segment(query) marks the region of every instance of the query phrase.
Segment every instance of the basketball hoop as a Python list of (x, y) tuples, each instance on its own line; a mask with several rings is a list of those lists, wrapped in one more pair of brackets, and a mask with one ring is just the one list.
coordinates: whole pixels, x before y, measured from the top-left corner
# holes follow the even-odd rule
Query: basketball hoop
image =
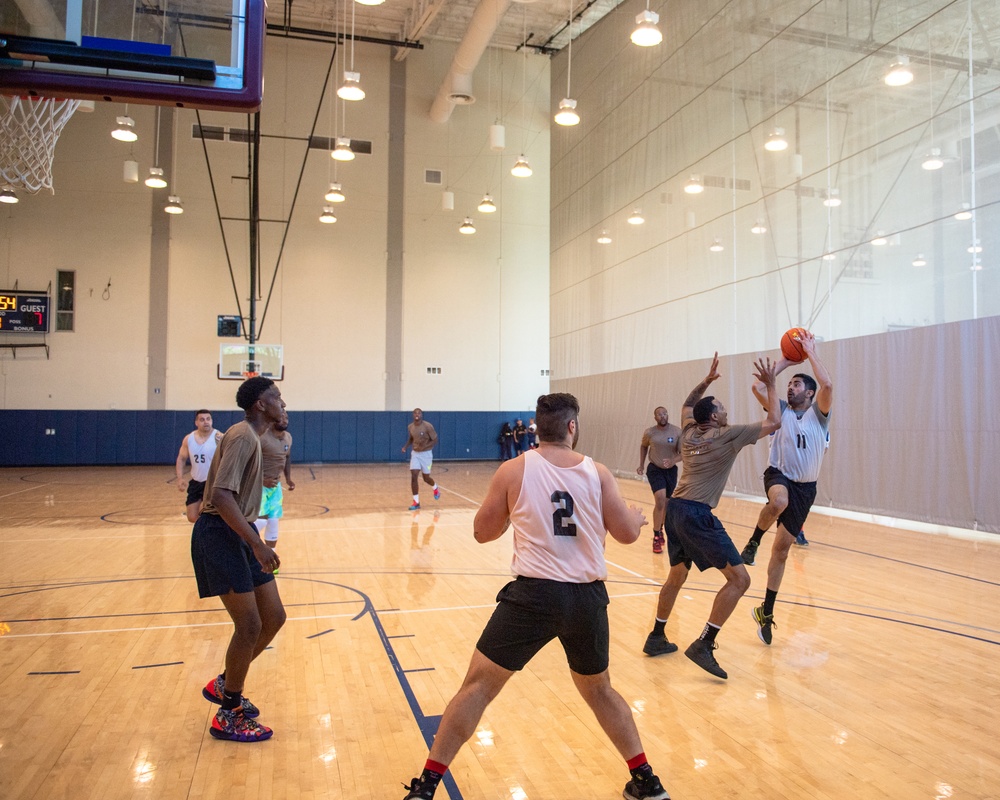
[(55, 146), (64, 127), (80, 104), (80, 100), (15, 96), (11, 97), (0, 95), (0, 183), (16, 188), (23, 188), (33, 195), (45, 187), (53, 194), (52, 169)]

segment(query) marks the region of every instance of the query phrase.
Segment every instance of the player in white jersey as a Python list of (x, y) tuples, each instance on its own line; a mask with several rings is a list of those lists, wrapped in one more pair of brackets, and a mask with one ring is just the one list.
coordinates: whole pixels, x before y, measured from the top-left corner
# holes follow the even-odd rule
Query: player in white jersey
[[(175, 464), (178, 491), (187, 490), (186, 507), (187, 519), (192, 523), (196, 522), (201, 511), (205, 482), (218, 444), (223, 434), (214, 430), (212, 416), (208, 409), (201, 409), (196, 412), (195, 420), (196, 430), (184, 437)], [(189, 482), (184, 482), (184, 469), (189, 460), (191, 465)]]
[[(816, 485), (828, 439), (828, 429), (833, 393), (832, 381), (828, 371), (817, 355), (814, 336), (806, 331), (800, 340), (816, 378), (798, 372), (788, 383), (787, 402), (781, 401), (782, 426), (774, 435), (770, 444), (769, 465), (764, 474), (764, 485), (768, 500), (761, 512), (756, 527), (741, 556), (745, 564), (753, 565), (762, 536), (777, 518), (778, 525), (768, 564), (767, 588), (763, 605), (752, 609), (760, 640), (769, 646), (772, 642), (773, 608), (782, 579), (789, 550), (803, 526), (816, 496)], [(753, 388), (754, 393), (766, 410), (767, 398), (756, 383)], [(778, 372), (795, 363), (782, 358), (778, 363)]]
[(604, 584), (607, 573), (603, 550), (606, 533), (625, 544), (634, 542), (646, 521), (639, 508), (627, 507), (608, 468), (574, 451), (579, 429), (579, 406), (573, 395), (558, 393), (539, 397), (536, 413), (539, 447), (500, 465), (474, 521), (474, 537), (480, 544), (499, 539), (512, 526), (514, 541), (513, 573), (516, 577), (497, 596), (498, 605), (477, 644), (463, 685), (445, 709), (421, 777), (411, 780), (405, 800), (430, 800), (457, 752), (475, 730), (484, 711), (514, 673), (524, 667), (543, 646), (558, 636), (565, 652), (574, 683), (632, 773), (623, 793), (626, 800), (670, 800), (647, 761), (630, 707), (609, 682), (608, 596)]

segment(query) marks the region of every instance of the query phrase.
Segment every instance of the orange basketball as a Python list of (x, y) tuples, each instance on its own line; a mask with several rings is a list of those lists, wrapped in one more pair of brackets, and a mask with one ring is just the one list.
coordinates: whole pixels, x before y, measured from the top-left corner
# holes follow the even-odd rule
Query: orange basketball
[(802, 347), (800, 339), (802, 335), (808, 332), (803, 328), (797, 327), (790, 329), (783, 334), (780, 342), (780, 346), (783, 356), (790, 361), (797, 363), (801, 362), (806, 359), (806, 354)]

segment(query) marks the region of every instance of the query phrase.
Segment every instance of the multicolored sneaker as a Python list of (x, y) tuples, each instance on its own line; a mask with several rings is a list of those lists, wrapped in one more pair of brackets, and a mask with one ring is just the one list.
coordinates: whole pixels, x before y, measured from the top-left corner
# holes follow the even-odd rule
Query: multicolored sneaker
[(652, 546), (652, 550), (654, 554), (662, 554), (665, 540), (664, 535), (654, 532)]
[(218, 739), (242, 742), (258, 742), (266, 740), (272, 737), (273, 731), (245, 715), (241, 709), (228, 710), (220, 709), (215, 715), (209, 732), (213, 737)]
[(433, 491), (433, 498), (436, 500), (440, 500), (441, 495), (440, 490), (439, 488), (435, 488)]
[(772, 614), (765, 614), (762, 606), (752, 608), (752, 615), (758, 627), (758, 636), (764, 644), (769, 645), (772, 643), (772, 627), (777, 627)]
[[(224, 680), (221, 674), (218, 677), (209, 682), (207, 686), (203, 688), (202, 692), (204, 697), (211, 702), (221, 706), (223, 699)], [(260, 713), (258, 708), (244, 696), (241, 699), (243, 713), (250, 718), (256, 718)]]
[(411, 511), (419, 511), (421, 507), (419, 503), (414, 503), (409, 506), (408, 510)]

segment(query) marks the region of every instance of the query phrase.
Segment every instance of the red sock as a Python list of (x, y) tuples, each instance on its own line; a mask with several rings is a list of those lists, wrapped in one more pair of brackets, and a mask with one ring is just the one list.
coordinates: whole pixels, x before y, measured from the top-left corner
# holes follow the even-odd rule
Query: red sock
[(448, 766), (432, 760), (428, 759), (425, 764), (424, 769), (442, 776), (447, 772)]
[(630, 771), (637, 769), (648, 762), (644, 752), (642, 752), (627, 761), (627, 766)]

